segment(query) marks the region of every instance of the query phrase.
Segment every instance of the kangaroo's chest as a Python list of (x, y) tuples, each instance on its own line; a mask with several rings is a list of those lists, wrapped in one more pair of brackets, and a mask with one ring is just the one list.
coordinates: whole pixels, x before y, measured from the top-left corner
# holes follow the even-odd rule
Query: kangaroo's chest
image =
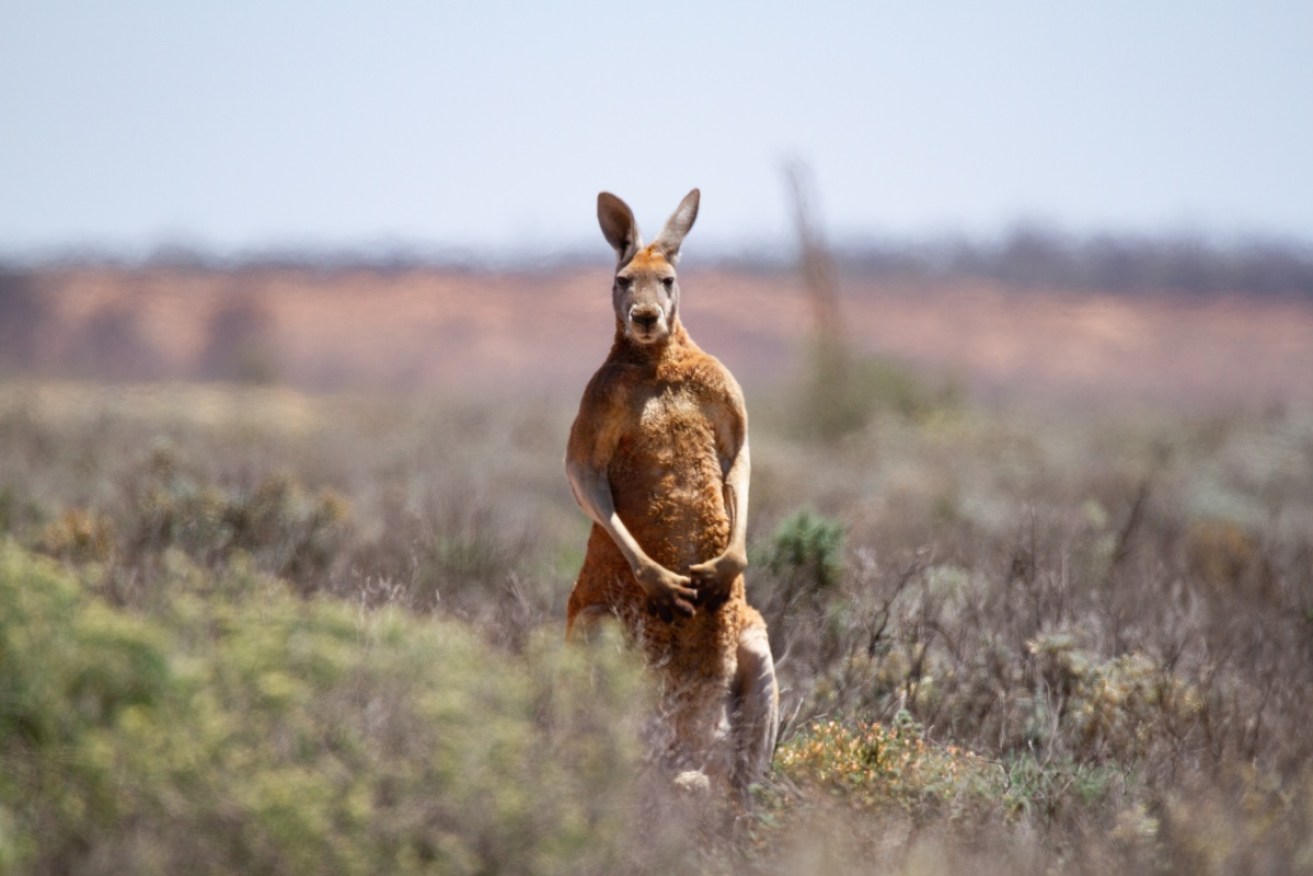
[(716, 440), (714, 423), (696, 389), (685, 385), (664, 386), (635, 399), (631, 407), (628, 427), (622, 440), (622, 454), (629, 457), (632, 464), (663, 469), (693, 469), (704, 458), (716, 461)]
[(716, 545), (725, 539), (725, 503), (723, 499), (723, 471), (717, 451), (716, 428), (697, 390), (686, 386), (665, 386), (635, 399), (611, 465), (611, 486), (617, 510), (645, 547), (655, 541), (678, 542), (685, 561), (712, 556), (701, 542), (708, 540)]

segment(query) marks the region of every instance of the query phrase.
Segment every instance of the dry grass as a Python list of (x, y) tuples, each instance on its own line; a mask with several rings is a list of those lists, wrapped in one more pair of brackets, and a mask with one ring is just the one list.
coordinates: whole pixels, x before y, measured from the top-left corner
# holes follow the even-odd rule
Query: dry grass
[[(715, 871), (936, 872), (1305, 872), (1313, 860), (1313, 741), (1304, 724), (1313, 689), (1313, 415), (1296, 407), (1208, 414), (1087, 414), (982, 407), (930, 394), (916, 407), (878, 406), (865, 425), (820, 444), (789, 423), (787, 409), (758, 396), (755, 426), (750, 591), (770, 621), (788, 716), (773, 782), (759, 790), (756, 816), (729, 833), (640, 844), (625, 818), (595, 822), (599, 872), (623, 859), (633, 871), (673, 864)], [(169, 662), (210, 659), (204, 631), (231, 615), (259, 625), (270, 588), (355, 614), (403, 610), (406, 636), (458, 628), (491, 654), (457, 668), (418, 661), (372, 667), (382, 691), (443, 683), (453, 671), (476, 690), (485, 670), (531, 680), (501, 691), (500, 713), (543, 719), (543, 638), (557, 638), (587, 531), (559, 469), (572, 404), (549, 397), (518, 406), (305, 396), (274, 388), (9, 383), (0, 388), (0, 535), (18, 549), (55, 558), (87, 598), (130, 625), (93, 647), (114, 649), (120, 638)], [(173, 845), (200, 829), (215, 850), (240, 840), (252, 870), (314, 852), (318, 827), (348, 815), (322, 806), (290, 834), (243, 833), (224, 819), (234, 804), (216, 784), (166, 832), (137, 831), (138, 846), (114, 839), (141, 810), (109, 809), (87, 822), (57, 811), (67, 800), (26, 781), (0, 783), (0, 861), (30, 873), (58, 864), (73, 873), (178, 859)], [(446, 809), (411, 823), (417, 838), (441, 820), (453, 862), (550, 873), (577, 825), (524, 818), (513, 782), (525, 763), (510, 754), (477, 776), (429, 775), (428, 785), (397, 785), (404, 799), (485, 794), (536, 838), (497, 854), (497, 812)], [(623, 724), (610, 736), (610, 701), (571, 716), (618, 753), (568, 785), (572, 793), (630, 800)], [(321, 685), (291, 662), (269, 690), (304, 690), (307, 719), (321, 720), (355, 695), (344, 680)], [(255, 742), (250, 783), (269, 782), (283, 770), (361, 770), (370, 759), (296, 762)], [(37, 819), (73, 818), (58, 858), (17, 840)], [(349, 821), (361, 847), (402, 855), (403, 840), (374, 831), (377, 797)], [(45, 768), (30, 748), (5, 743), (10, 775)], [(403, 740), (414, 706), (394, 697), (383, 713)], [(250, 722), (268, 720), (259, 700), (223, 700)], [(86, 731), (113, 749), (119, 718)], [(185, 607), (188, 646), (156, 625), (176, 624)], [(274, 672), (282, 650), (250, 670)], [(386, 769), (405, 772), (408, 747)], [(250, 798), (278, 800), (276, 785)], [(372, 724), (352, 728), (368, 745)]]

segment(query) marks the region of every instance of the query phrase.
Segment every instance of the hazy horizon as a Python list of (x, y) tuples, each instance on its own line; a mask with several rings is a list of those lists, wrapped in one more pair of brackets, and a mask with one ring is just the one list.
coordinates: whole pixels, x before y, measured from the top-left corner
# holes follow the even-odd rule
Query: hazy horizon
[(594, 1), (559, 10), (490, 2), (471, 9), (406, 2), (372, 7), (296, 1), (265, 6), (41, 3), (7, 3), (0, 35), (0, 107), (9, 135), (0, 139), (0, 258), (89, 250), (139, 257), (166, 245), (205, 253), (375, 251), (455, 252), (482, 257), (588, 253), (601, 246), (593, 208), (597, 190), (613, 190), (629, 201), (649, 236), (690, 187), (701, 186), (704, 203), (692, 246), (721, 256), (789, 241), (789, 214), (780, 168), (792, 156), (811, 166), (820, 219), (834, 240), (994, 239), (1023, 224), (1074, 234), (1111, 233), (1232, 240), (1256, 237), (1308, 242), (1313, 234), (1313, 117), (1305, 108), (1313, 87), (1313, 8), (1305, 4), (1102, 4), (1093, 11), (1026, 3), (906, 8), (819, 3), (803, 10), (776, 3), (711, 8), (677, 1), (628, 18)]

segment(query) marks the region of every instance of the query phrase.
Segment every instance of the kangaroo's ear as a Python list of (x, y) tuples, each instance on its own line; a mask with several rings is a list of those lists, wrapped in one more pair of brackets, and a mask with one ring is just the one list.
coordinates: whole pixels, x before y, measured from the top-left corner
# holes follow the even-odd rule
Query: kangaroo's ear
[(600, 192), (597, 206), (599, 223), (606, 239), (615, 250), (619, 265), (628, 262), (642, 245), (633, 213), (626, 203), (618, 197), (608, 192)]
[(693, 225), (697, 216), (700, 198), (700, 190), (694, 187), (684, 198), (666, 223), (653, 245), (663, 253), (669, 262), (673, 264), (677, 262), (682, 241)]

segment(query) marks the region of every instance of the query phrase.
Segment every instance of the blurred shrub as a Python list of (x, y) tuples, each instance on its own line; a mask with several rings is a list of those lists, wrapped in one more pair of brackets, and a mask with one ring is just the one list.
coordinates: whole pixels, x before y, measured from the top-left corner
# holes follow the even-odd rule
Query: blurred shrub
[(1191, 782), (1177, 793), (1171, 794), (1157, 811), (1162, 828), (1157, 832), (1160, 860), (1172, 861), (1178, 873), (1307, 873), (1313, 865), (1313, 774), (1306, 767), (1283, 774), (1259, 769), (1249, 765), (1237, 765), (1224, 771), (1211, 782)]
[[(1010, 817), (1047, 827), (1080, 828), (1103, 822), (1102, 828), (1113, 822), (1111, 833), (1115, 835), (1133, 828), (1139, 836), (1147, 830), (1151, 839), (1156, 828), (1139, 806), (1125, 807), (1126, 801), (1144, 792), (1132, 771), (1116, 763), (1096, 764), (1065, 758), (1042, 758), (1030, 753), (1018, 753), (1007, 758), (1002, 767), (1006, 777), (1006, 793), (1002, 796)], [(1137, 814), (1141, 820), (1138, 824), (1128, 819)]]
[(36, 500), (10, 485), (2, 485), (0, 489), (0, 533), (16, 534), (41, 523), (46, 517), (45, 510)]
[(38, 550), (51, 556), (77, 563), (103, 562), (109, 559), (113, 550), (115, 534), (113, 521), (107, 516), (96, 511), (79, 508), (70, 508), (63, 512), (58, 519), (46, 525), (42, 531), (38, 544)]
[(830, 589), (839, 582), (843, 568), (843, 526), (837, 521), (826, 518), (809, 509), (802, 509), (785, 519), (777, 528), (765, 559), (765, 565), (774, 574), (813, 591)]
[(167, 696), (172, 675), (161, 632), (141, 620), (124, 616), (83, 597), (74, 581), (5, 541), (0, 543), (0, 719), (0, 828), (0, 861), (7, 861), (20, 871), (73, 872), (75, 861), (89, 850), (88, 835), (124, 827), (125, 802), (117, 793), (113, 752), (118, 746), (111, 730), (132, 715), (151, 713)]
[(636, 747), (643, 676), (630, 658), (610, 641), (589, 652), (538, 639), (526, 661), (494, 652), (458, 623), (420, 623), (393, 609), (363, 616), (343, 603), (293, 600), (276, 581), (236, 567), (220, 574), (243, 579), (225, 584), (174, 553), (172, 598), (146, 615), (126, 615), (83, 593), (71, 577), (9, 543), (0, 544), (0, 807), (0, 861), (15, 872), (252, 873), (562, 872), (609, 873), (633, 869)]
[(935, 388), (908, 369), (883, 358), (851, 355), (843, 348), (819, 342), (810, 350), (801, 386), (796, 391), (790, 414), (790, 430), (804, 438), (832, 441), (864, 428), (875, 414), (889, 414), (910, 419), (922, 419), (939, 409), (956, 406), (958, 392), (949, 386)]
[[(1028, 644), (1029, 652), (1037, 658), (1037, 671), (1045, 690), (1061, 706), (1050, 729), (1072, 755), (1082, 759), (1117, 759), (1131, 763), (1143, 757), (1157, 736), (1167, 728), (1188, 725), (1198, 719), (1204, 704), (1198, 692), (1144, 654), (1125, 654), (1108, 660), (1076, 646), (1076, 637), (1066, 632), (1039, 636)], [(1060, 741), (1049, 737), (1046, 728), (1036, 728), (1043, 744), (1050, 745)]]
[(1007, 778), (1001, 766), (955, 746), (937, 746), (924, 739), (923, 730), (906, 711), (900, 711), (890, 725), (863, 722), (847, 723), (831, 720), (813, 723), (779, 747), (775, 768), (796, 785), (840, 793), (846, 806), (872, 812), (893, 807), (924, 818), (932, 813), (951, 817), (977, 807), (993, 810), (1007, 791)]
[(249, 553), (268, 571), (314, 590), (321, 584), (316, 581), (332, 561), (350, 510), (347, 501), (329, 488), (312, 492), (290, 474), (276, 473), (262, 478), (251, 489), (223, 488), (184, 474), (173, 450), (163, 446), (152, 453), (144, 471), (129, 484), (127, 502), (131, 512), (126, 537), (131, 560), (177, 546), (202, 563), (215, 564), (237, 551)]
[(752, 550), (752, 564), (758, 571), (753, 574), (750, 599), (767, 620), (775, 650), (780, 651), (784, 645), (783, 635), (791, 631), (805, 631), (798, 639), (794, 657), (817, 669), (831, 664), (843, 640), (850, 618), (847, 611), (850, 601), (839, 587), (844, 571), (843, 551), (844, 531), (841, 523), (804, 507), (780, 522), (767, 548)]
[[(390, 490), (382, 499), (378, 532), (354, 550), (353, 562), (390, 586), (390, 597), (419, 612), (439, 610), (485, 625), (494, 636), (522, 641), (528, 627), (542, 619), (542, 613), (554, 600), (551, 594), (533, 593), (533, 566), (539, 561), (540, 521), (528, 520), (510, 503), (490, 500), (459, 477), (454, 482), (432, 485), (414, 497), (399, 489)], [(508, 629), (506, 611), (523, 608), (525, 599), (537, 603), (539, 611), (529, 611)]]
[(1186, 548), (1191, 571), (1203, 582), (1219, 590), (1234, 589), (1253, 573), (1262, 574), (1263, 559), (1258, 539), (1248, 528), (1235, 521), (1214, 519), (1192, 521), (1186, 536)]

